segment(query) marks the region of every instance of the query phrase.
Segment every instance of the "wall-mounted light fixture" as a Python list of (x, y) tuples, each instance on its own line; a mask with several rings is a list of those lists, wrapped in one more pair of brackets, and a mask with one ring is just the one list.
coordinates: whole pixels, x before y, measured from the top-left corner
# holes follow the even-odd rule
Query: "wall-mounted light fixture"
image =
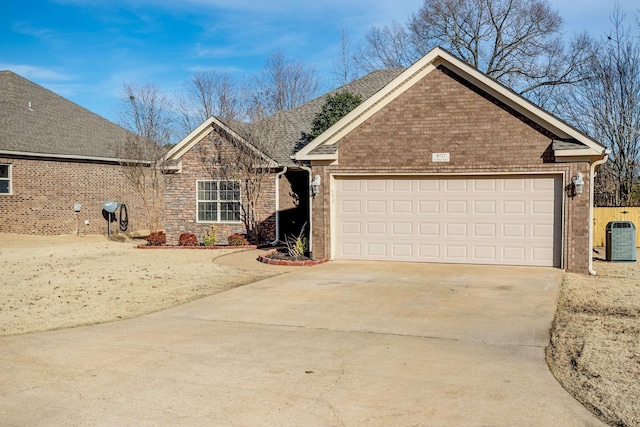
[(315, 175), (315, 176), (311, 183), (311, 190), (312, 194), (314, 197), (319, 193), (321, 184), (321, 179), (320, 175)]
[(584, 189), (584, 183), (582, 175), (579, 171), (577, 175), (572, 178), (573, 185), (575, 194), (578, 195), (582, 194)]

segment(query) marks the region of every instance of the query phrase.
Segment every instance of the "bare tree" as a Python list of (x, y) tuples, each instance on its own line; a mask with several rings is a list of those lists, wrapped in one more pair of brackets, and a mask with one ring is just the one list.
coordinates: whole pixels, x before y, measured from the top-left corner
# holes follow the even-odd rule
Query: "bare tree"
[(352, 81), (358, 77), (358, 70), (351, 44), (346, 28), (342, 25), (341, 30), (341, 46), (340, 55), (333, 62), (333, 73), (338, 86), (342, 86)]
[(377, 69), (392, 68), (403, 68), (408, 66), (423, 56), (420, 52), (416, 51), (412, 40), (408, 32), (403, 25), (394, 20), (390, 24), (382, 27), (372, 27), (366, 36), (366, 43), (358, 49), (355, 58), (357, 65), (363, 70), (369, 72)]
[(640, 203), (637, 192), (634, 188), (638, 178), (640, 163), (640, 39), (632, 34), (629, 28), (624, 25), (625, 15), (620, 9), (616, 8), (611, 17), (613, 27), (610, 33), (596, 46), (586, 67), (592, 78), (577, 85), (566, 97), (564, 106), (569, 120), (611, 149), (610, 163), (599, 174), (597, 191), (612, 193), (607, 195), (598, 195), (599, 199), (613, 206), (628, 206)]
[(122, 100), (123, 106), (119, 121), (120, 125), (132, 132), (122, 146), (118, 150), (121, 164), (125, 166), (125, 176), (132, 185), (142, 201), (146, 213), (147, 225), (151, 232), (159, 231), (164, 210), (164, 179), (161, 169), (161, 159), (165, 150), (163, 147), (171, 141), (172, 129), (171, 105), (167, 97), (153, 84), (138, 86), (124, 83), (122, 91)]
[(319, 79), (317, 70), (301, 61), (288, 60), (282, 52), (277, 52), (268, 58), (262, 71), (256, 79), (255, 104), (260, 104), (268, 116), (280, 111), (291, 109), (316, 97), (319, 90)]
[(177, 96), (177, 106), (180, 116), (179, 126), (183, 133), (188, 134), (201, 123), (211, 116), (215, 116), (228, 119), (239, 119), (242, 109), (242, 82), (235, 79), (231, 74), (212, 71), (194, 73), (184, 86), (184, 91)]
[(421, 8), (411, 18), (405, 28), (396, 23), (382, 28), (373, 28), (368, 35), (366, 48), (360, 52), (360, 64), (370, 68), (382, 63), (386, 67), (408, 66), (438, 45), (443, 47), (471, 65), (537, 102), (545, 99), (546, 92), (540, 89), (582, 81), (585, 77), (579, 65), (587, 59), (582, 46), (587, 40), (582, 36), (572, 41), (572, 48), (565, 51), (562, 39), (562, 19), (546, 0), (425, 0)]

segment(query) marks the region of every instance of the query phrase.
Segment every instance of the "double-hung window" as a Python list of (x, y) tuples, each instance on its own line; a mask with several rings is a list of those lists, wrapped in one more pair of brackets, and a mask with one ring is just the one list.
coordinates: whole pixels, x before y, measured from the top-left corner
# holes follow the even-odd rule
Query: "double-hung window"
[(0, 194), (11, 194), (11, 164), (0, 164)]
[(238, 181), (212, 180), (210, 181), (197, 181), (197, 222), (240, 222), (240, 187)]

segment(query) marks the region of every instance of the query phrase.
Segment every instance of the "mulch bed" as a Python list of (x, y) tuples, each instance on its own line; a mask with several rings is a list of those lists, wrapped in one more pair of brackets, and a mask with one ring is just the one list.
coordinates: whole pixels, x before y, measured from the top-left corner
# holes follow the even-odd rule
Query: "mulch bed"
[(272, 265), (285, 266), (312, 266), (324, 263), (328, 261), (328, 259), (317, 260), (313, 260), (308, 258), (301, 260), (295, 260), (290, 258), (287, 254), (276, 248), (269, 251), (264, 254), (260, 255), (257, 259), (261, 262)]
[(137, 245), (137, 249), (205, 249), (209, 250), (214, 249), (245, 249), (249, 250), (258, 248), (258, 246), (254, 245), (230, 246), (232, 245), (215, 245), (207, 246), (203, 245), (193, 246), (166, 245), (165, 245)]

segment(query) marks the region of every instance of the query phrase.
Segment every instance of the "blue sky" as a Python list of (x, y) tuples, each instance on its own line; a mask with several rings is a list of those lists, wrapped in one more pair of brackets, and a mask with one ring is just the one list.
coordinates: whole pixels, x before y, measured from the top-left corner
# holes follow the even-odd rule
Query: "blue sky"
[[(9, 69), (113, 121), (117, 120), (118, 96), (123, 83), (155, 83), (166, 92), (177, 92), (194, 71), (213, 70), (249, 75), (259, 71), (267, 57), (278, 50), (288, 57), (302, 60), (315, 66), (323, 77), (326, 90), (332, 87), (333, 60), (340, 54), (341, 27), (347, 28), (352, 45), (359, 45), (372, 25), (384, 25), (394, 19), (402, 23), (422, 5), (422, 0), (112, 0), (2, 0), (0, 4), (0, 70)], [(567, 34), (586, 30), (597, 37), (610, 26), (609, 16), (614, 6), (614, 0), (549, 0), (565, 20)], [(618, 4), (630, 16), (640, 8), (636, 0), (618, 0)]]

